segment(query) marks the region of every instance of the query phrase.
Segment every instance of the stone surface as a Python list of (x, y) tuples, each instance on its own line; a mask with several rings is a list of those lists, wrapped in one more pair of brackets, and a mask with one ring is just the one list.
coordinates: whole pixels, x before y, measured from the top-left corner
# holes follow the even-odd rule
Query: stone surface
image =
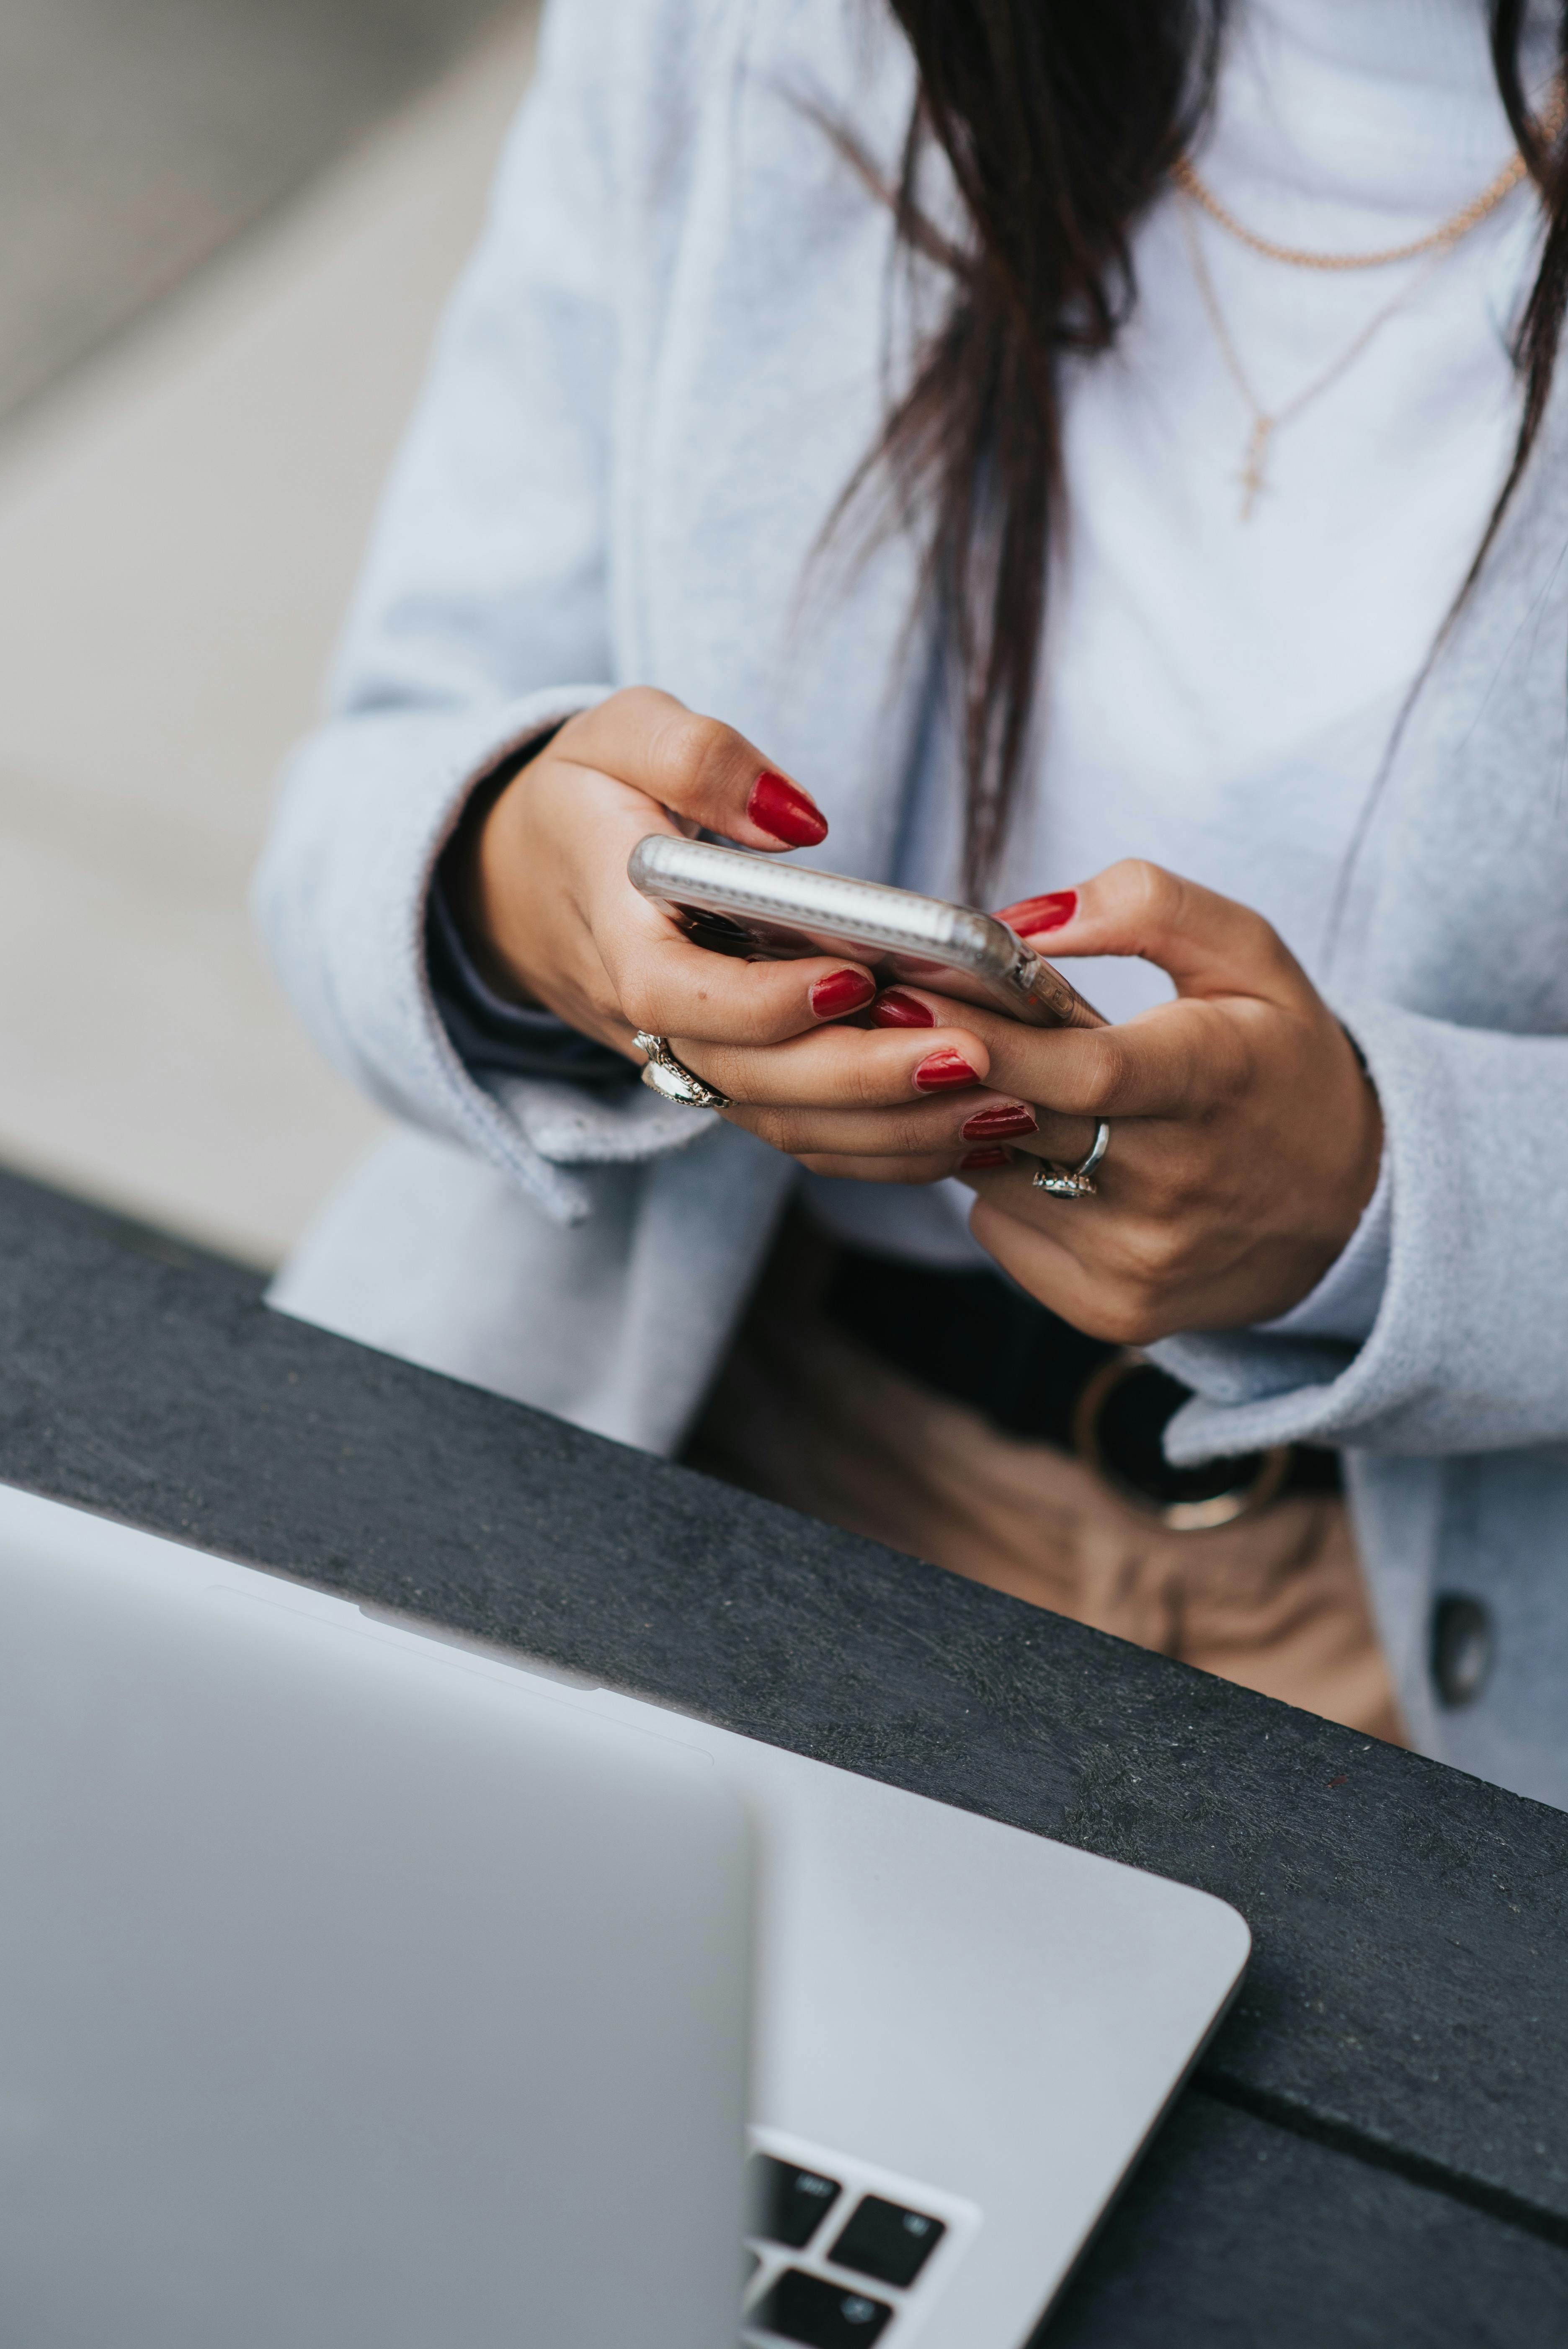
[[(33, 1489), (514, 1647), (720, 1721), (729, 1727), (1215, 1891), (1250, 1920), (1256, 1952), (1238, 2004), (1204, 2061), (1202, 2079), (1291, 2151), (1312, 2226), (1322, 2179), (1341, 2178), (1350, 2211), (1394, 2211), (1411, 2270), (1436, 2203), (1462, 2240), (1493, 2247), (1529, 2236), (1511, 2340), (1557, 2340), (1537, 2319), (1541, 2292), (1568, 2240), (1568, 2002), (1562, 1994), (1568, 1904), (1568, 1815), (1528, 1803), (696, 1476), (266, 1311), (253, 1276), (12, 1179), (0, 1180), (0, 1475)], [(1203, 2208), (1236, 2235), (1222, 2165)], [(1307, 2339), (1195, 2327), (1183, 2339)], [(1383, 2337), (1469, 2341), (1456, 2329)]]
[(1341, 2155), (1193, 2092), (1169, 2119), (1039, 2338), (1041, 2349), (1165, 2349), (1188, 2341), (1213, 2349), (1501, 2349), (1568, 2339), (1568, 2252), (1399, 2178)]

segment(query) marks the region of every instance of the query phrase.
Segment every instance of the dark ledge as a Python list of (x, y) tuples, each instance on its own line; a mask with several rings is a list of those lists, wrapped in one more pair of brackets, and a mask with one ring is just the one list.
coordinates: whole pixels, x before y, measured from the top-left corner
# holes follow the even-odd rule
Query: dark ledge
[(248, 1561), (450, 1625), (702, 1713), (738, 1730), (1212, 1890), (1248, 1917), (1256, 1951), (1241, 2001), (1206, 2062), (1201, 2084), (1230, 2106), (1555, 2241), (1568, 2243), (1568, 1818), (568, 1426), (268, 1312), (252, 1276), (11, 1177), (0, 1177), (0, 1477)]

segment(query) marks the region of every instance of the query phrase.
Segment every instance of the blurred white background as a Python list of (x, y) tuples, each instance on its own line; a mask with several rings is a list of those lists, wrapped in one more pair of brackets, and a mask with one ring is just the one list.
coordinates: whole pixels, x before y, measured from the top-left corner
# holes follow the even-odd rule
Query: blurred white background
[[(263, 1265), (277, 1260), (331, 1182), (376, 1135), (375, 1113), (315, 1060), (273, 982), (249, 929), (244, 897), (280, 758), (310, 722), (380, 481), (417, 387), (437, 311), (476, 231), (496, 150), (531, 64), (533, 9), (419, 0), (11, 0), (0, 42), (0, 195), (29, 258), (0, 266), (0, 1159)], [(120, 36), (139, 19), (182, 57), (185, 79), (149, 74), (145, 52)], [(72, 138), (42, 138), (50, 109), (97, 159), (73, 179)], [(140, 108), (156, 119), (118, 120), (119, 147), (104, 159), (103, 124)], [(30, 146), (6, 145), (7, 115), (26, 116)]]

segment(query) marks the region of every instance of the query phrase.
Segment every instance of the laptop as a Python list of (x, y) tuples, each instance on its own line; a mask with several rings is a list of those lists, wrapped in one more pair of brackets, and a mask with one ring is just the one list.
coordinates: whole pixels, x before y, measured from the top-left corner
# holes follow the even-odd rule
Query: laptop
[(627, 1694), (5, 1487), (0, 1487), (0, 2337), (15, 2349), (723, 2349), (877, 2343), (897, 2349), (1021, 2349), (1236, 1991), (1250, 1944), (1243, 1920), (1213, 1898), (754, 1742)]

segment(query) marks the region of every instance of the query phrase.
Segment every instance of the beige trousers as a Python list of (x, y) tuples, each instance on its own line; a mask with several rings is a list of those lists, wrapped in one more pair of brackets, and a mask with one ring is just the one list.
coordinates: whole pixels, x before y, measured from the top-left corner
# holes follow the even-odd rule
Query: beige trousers
[(827, 1319), (821, 1302), (833, 1263), (830, 1247), (797, 1227), (787, 1234), (708, 1404), (686, 1457), (710, 1474), (1032, 1602), (1386, 1741), (1407, 1743), (1390, 1676), (1376, 1634), (1344, 1502), (1334, 1495), (1291, 1495), (1251, 1519), (1212, 1531), (1173, 1534), (1128, 1505), (1086, 1464), (1048, 1444), (1007, 1436), (979, 1415), (910, 1381)]

